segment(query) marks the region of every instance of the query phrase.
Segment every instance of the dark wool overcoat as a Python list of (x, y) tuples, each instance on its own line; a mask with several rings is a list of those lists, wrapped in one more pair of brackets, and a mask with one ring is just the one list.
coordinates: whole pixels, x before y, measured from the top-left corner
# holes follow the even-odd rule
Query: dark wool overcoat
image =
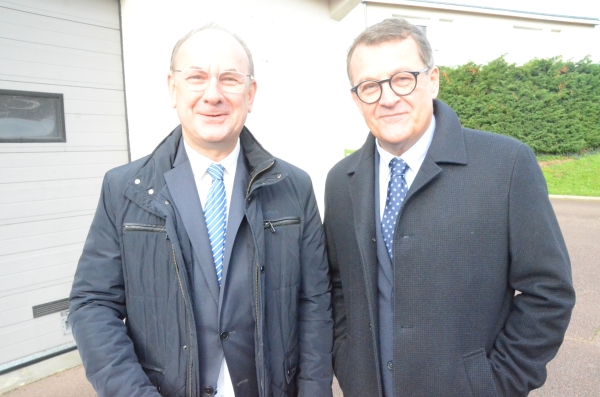
[[(475, 397), (526, 396), (530, 390), (540, 387), (546, 379), (546, 364), (555, 356), (564, 336), (575, 300), (568, 254), (549, 199), (545, 181), (531, 149), (524, 144), (508, 137), (462, 128), (457, 115), (443, 102), (434, 100), (436, 127), (430, 148), (406, 198), (396, 226), (393, 244), (393, 370), (394, 397)], [(332, 283), (334, 323), (334, 371), (346, 397), (382, 396), (381, 372), (388, 369), (380, 366), (378, 334), (378, 266), (375, 222), (375, 137), (370, 133), (363, 147), (334, 166), (326, 179), (325, 226)]]

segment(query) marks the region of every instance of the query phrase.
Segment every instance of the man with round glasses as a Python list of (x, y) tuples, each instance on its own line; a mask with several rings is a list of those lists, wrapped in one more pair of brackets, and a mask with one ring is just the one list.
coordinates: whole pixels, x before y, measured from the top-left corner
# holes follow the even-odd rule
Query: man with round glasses
[(212, 23), (185, 36), (174, 47), (168, 79), (169, 94), (181, 122), (149, 156), (106, 173), (100, 200), (76, 273), (70, 298), (70, 321), (88, 378), (100, 396), (114, 397), (187, 396), (250, 397), (289, 396), (331, 396), (332, 369), (331, 365), (332, 329), (328, 268), (322, 224), (308, 174), (268, 153), (244, 125), (257, 89), (251, 53), (239, 37)]
[(371, 132), (361, 149), (336, 164), (327, 177), (325, 197), (325, 226), (332, 283), (334, 330), (334, 370), (345, 397), (373, 396), (386, 397), (526, 396), (530, 390), (541, 387), (546, 378), (546, 365), (556, 354), (565, 334), (575, 300), (568, 254), (550, 202), (542, 174), (531, 149), (514, 139), (461, 127), (457, 114), (437, 98), (439, 87), (439, 71), (433, 61), (432, 51), (424, 32), (402, 19), (389, 19), (365, 29), (354, 41), (347, 55), (347, 69), (353, 99)]

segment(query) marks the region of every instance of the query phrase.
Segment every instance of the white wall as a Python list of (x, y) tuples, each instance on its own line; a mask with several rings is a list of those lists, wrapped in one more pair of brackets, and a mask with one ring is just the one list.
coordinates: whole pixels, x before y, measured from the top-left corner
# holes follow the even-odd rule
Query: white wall
[(174, 0), (170, 1), (122, 0), (122, 18), (127, 101), (132, 160), (151, 152), (158, 142), (178, 124), (175, 111), (170, 108), (166, 80), (172, 48), (176, 41), (187, 32), (208, 22), (214, 21), (237, 33), (245, 40), (253, 54), (258, 89), (254, 107), (246, 124), (268, 151), (308, 171), (313, 180), (318, 201), (322, 203), (323, 189), (327, 171), (343, 156), (344, 148), (359, 148), (369, 132), (350, 97), (345, 70), (345, 54), (353, 39), (364, 27), (363, 9), (360, 5), (340, 23), (330, 18), (327, 0), (231, 0), (209, 1)]
[[(427, 35), (433, 48), (435, 61), (438, 65), (453, 66), (463, 64), (470, 61), (480, 64), (484, 64), (503, 55), (509, 63), (522, 64), (534, 58), (546, 58), (561, 56), (565, 61), (570, 59), (577, 61), (588, 55), (596, 62), (600, 61), (599, 29), (589, 25), (521, 18), (429, 8), (430, 4), (423, 3), (424, 7), (415, 7), (404, 5), (373, 3), (369, 2), (366, 7), (367, 22), (370, 26), (386, 18), (403, 17), (413, 24), (427, 26)], [(544, 12), (542, 7), (536, 12)], [(496, 7), (503, 7), (497, 3)]]
[(0, 89), (38, 92), (63, 93), (64, 99), (66, 142), (48, 143), (0, 143), (0, 366), (37, 353), (72, 343), (72, 336), (63, 334), (60, 312), (33, 319), (32, 306), (68, 298), (76, 266), (98, 199), (103, 174), (109, 169), (128, 161), (118, 4), (117, 0), (0, 0)]

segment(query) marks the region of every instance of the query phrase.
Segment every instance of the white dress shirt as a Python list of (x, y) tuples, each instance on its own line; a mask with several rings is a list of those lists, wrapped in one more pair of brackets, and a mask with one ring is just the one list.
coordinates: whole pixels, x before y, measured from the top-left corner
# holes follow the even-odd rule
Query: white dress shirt
[[(399, 157), (407, 163), (409, 167), (405, 174), (405, 179), (409, 190), (423, 162), (432, 141), (436, 123), (435, 116), (432, 116), (432, 120), (428, 128), (416, 143)], [(384, 149), (380, 146), (379, 140), (376, 140), (376, 147), (380, 156), (379, 167), (379, 199), (380, 219), (383, 218), (387, 196), (387, 191), (390, 178), (390, 174), (389, 163), (395, 156)]]
[[(184, 141), (185, 149), (190, 162), (199, 196), (202, 207), (206, 202), (210, 187), (212, 183), (212, 179), (208, 171), (209, 166), (215, 162), (199, 153), (198, 153)], [(226, 220), (229, 214), (229, 211), (238, 158), (240, 151), (240, 143), (239, 137), (236, 146), (232, 152), (225, 158), (215, 164), (221, 164), (224, 168), (224, 182), (226, 193)], [(222, 397), (235, 397), (233, 386), (226, 360), (223, 358), (221, 367), (218, 378), (215, 396)], [(228, 240), (226, 235), (225, 243), (226, 245)]]

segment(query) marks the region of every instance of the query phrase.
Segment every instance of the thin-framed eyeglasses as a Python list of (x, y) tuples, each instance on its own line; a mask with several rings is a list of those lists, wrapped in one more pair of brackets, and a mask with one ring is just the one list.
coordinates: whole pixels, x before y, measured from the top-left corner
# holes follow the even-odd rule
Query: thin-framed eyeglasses
[(202, 69), (194, 68), (187, 68), (180, 70), (172, 70), (181, 74), (182, 77), (185, 82), (188, 91), (196, 92), (200, 92), (204, 91), (208, 88), (212, 75), (217, 76), (218, 86), (221, 91), (235, 94), (243, 92), (247, 79), (253, 76), (233, 71), (225, 71), (218, 73), (210, 73)]
[(391, 76), (390, 78), (378, 81), (370, 80), (366, 80), (351, 88), (351, 91), (355, 93), (360, 100), (365, 103), (370, 104), (377, 102), (381, 97), (383, 88), (382, 84), (387, 82), (394, 93), (400, 96), (405, 96), (411, 94), (415, 89), (417, 85), (417, 78), (419, 74), (426, 72), (430, 69), (430, 67), (426, 67), (419, 71), (401, 71)]

